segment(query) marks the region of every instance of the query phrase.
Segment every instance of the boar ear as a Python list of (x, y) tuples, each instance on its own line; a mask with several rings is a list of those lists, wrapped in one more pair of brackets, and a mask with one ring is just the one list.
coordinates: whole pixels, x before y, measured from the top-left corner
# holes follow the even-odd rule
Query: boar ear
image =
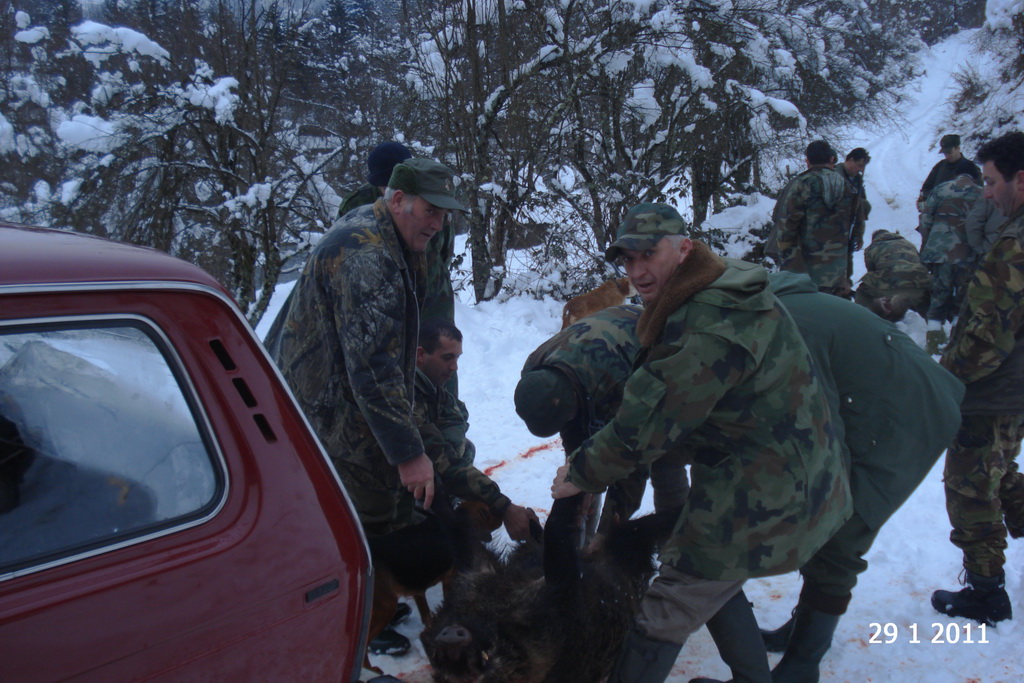
[(537, 520), (531, 518), (529, 521), (529, 531), (531, 538), (538, 543), (543, 543), (543, 528)]
[(586, 494), (580, 493), (571, 497), (555, 500), (544, 529), (544, 577), (548, 586), (556, 586), (562, 590), (574, 590), (580, 578), (579, 542), (580, 536), (578, 520), (580, 508), (584, 501)]

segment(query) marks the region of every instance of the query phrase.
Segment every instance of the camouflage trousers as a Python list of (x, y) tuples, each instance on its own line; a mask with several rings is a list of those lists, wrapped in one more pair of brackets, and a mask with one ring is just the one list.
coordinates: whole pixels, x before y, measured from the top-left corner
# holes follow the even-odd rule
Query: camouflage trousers
[(1007, 527), (1004, 521), (1004, 514), (1012, 526), (1016, 518), (1018, 532), (1024, 511), (1024, 479), (1018, 470), (1016, 460), (1024, 433), (1024, 415), (963, 415), (961, 426), (946, 456), (944, 475), (947, 511), (952, 528), (949, 540), (964, 552), (964, 568), (986, 577), (999, 575), (1005, 563)]
[(942, 263), (940, 264), (927, 264), (932, 277), (931, 300), (926, 318), (930, 320), (950, 321), (959, 313), (973, 270), (972, 264), (958, 264)]
[[(827, 602), (842, 603), (841, 608), (820, 610), (828, 613), (843, 614), (847, 603), (857, 582), (858, 575), (866, 570), (868, 564), (864, 557), (872, 545), (880, 529), (871, 529), (855, 510), (851, 517), (824, 546), (822, 546), (800, 570), (807, 592), (822, 596)], [(827, 600), (833, 598), (838, 600)]]

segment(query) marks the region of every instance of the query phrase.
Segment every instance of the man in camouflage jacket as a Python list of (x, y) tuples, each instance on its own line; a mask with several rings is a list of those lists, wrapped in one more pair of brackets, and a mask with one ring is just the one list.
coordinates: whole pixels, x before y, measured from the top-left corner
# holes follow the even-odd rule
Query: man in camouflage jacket
[(426, 454), (431, 458), (448, 495), (455, 496), (465, 501), (477, 501), (487, 506), (494, 518), (503, 521), (510, 538), (523, 541), (529, 533), (529, 519), (537, 519), (533, 512), (511, 502), (494, 481), (474, 466), (475, 446), (466, 436), (468, 428), (468, 412), (464, 403), (453, 396), (444, 386), (456, 370), (462, 351), (462, 334), (451, 320), (431, 319), (421, 323), (417, 351), (414, 413)]
[(413, 404), (419, 304), (422, 296), (413, 266), (431, 238), (440, 231), (448, 210), (462, 208), (452, 195), (451, 170), (427, 159), (412, 159), (396, 166), (384, 198), (339, 220), (316, 246), (285, 305), (268, 334), (266, 344), (326, 448), (368, 534), (384, 534), (409, 522), (398, 518), (398, 501), (404, 488), (429, 507), (433, 497), (434, 469), (425, 452), (413, 415)]
[(954, 179), (936, 186), (927, 197), (918, 228), (922, 239), (921, 262), (927, 265), (932, 275), (931, 300), (927, 316), (928, 320), (945, 322), (952, 319), (958, 312), (975, 262), (975, 254), (968, 243), (966, 231), (966, 218), (974, 204), (980, 199), (982, 190), (969, 174), (961, 174)]
[(870, 309), (885, 320), (896, 322), (903, 318), (907, 310), (912, 309), (922, 314), (926, 312), (931, 284), (931, 277), (926, 267), (921, 263), (918, 251), (911, 242), (897, 233), (877, 229), (872, 234), (871, 244), (864, 250), (864, 260), (867, 273), (861, 278), (859, 286), (855, 293), (855, 302)]
[(684, 221), (674, 209), (664, 204), (640, 204), (629, 211), (605, 257), (620, 261), (646, 306), (637, 327), (643, 351), (624, 389), (621, 405), (613, 420), (575, 451), (556, 475), (552, 488), (555, 499), (585, 491), (598, 492), (641, 467), (666, 457), (691, 466), (691, 490), (673, 533), (661, 549), (659, 573), (645, 595), (635, 625), (624, 642), (611, 682), (663, 682), (688, 636), (722, 609), (742, 637), (743, 664), (739, 673), (753, 680), (770, 680), (763, 642), (741, 586), (746, 579), (788, 572), (802, 566), (841, 526), (852, 512), (848, 483), (826, 400), (797, 327), (767, 287), (767, 272), (758, 265), (716, 257), (705, 244), (683, 237)]
[(793, 180), (780, 200), (783, 204), (775, 213), (775, 227), (780, 269), (808, 273), (823, 292), (848, 297), (852, 288), (848, 257), (851, 249), (851, 228), (853, 224), (858, 196), (857, 189), (834, 170), (835, 153), (825, 141), (815, 141), (806, 150), (808, 169)]
[[(622, 305), (607, 308), (584, 318), (564, 329), (539, 346), (526, 360), (514, 398), (517, 412), (533, 435), (547, 437), (559, 432), (566, 454), (570, 454), (614, 417), (621, 403), (623, 388), (633, 369), (633, 364), (640, 348), (636, 333), (636, 324), (643, 309), (634, 305)], [(653, 479), (655, 511), (677, 509), (684, 503), (688, 487), (684, 468), (674, 464), (667, 458), (646, 467), (639, 468), (629, 477), (610, 487), (603, 507), (600, 530), (605, 531), (615, 519), (628, 520), (640, 506), (648, 477)], [(593, 515), (588, 520), (588, 535), (593, 533), (596, 520)]]
[(866, 197), (864, 175), (867, 165), (870, 161), (870, 157), (866, 149), (858, 147), (848, 153), (844, 162), (836, 165), (834, 170), (848, 182), (855, 190), (857, 194), (852, 212), (852, 222), (850, 228), (850, 247), (847, 253), (847, 272), (852, 278), (853, 268), (853, 253), (862, 249), (867, 219), (870, 213), (871, 206)]
[(779, 271), (768, 276), (771, 287), (796, 322), (814, 360), (831, 409), (832, 421), (849, 464), (854, 513), (838, 532), (799, 570), (805, 582), (792, 618), (779, 630), (764, 635), (770, 650), (786, 653), (771, 675), (774, 683), (817, 681), (819, 663), (828, 649), (841, 615), (845, 613), (859, 574), (868, 569), (864, 557), (884, 523), (906, 500), (926, 476), (955, 433), (960, 421), (959, 403), (964, 391), (963, 384), (896, 327), (850, 302), (820, 293), (806, 275)]
[[(429, 241), (420, 265), (424, 270), (419, 279), (423, 283), (424, 295), (421, 311), (421, 319), (426, 320), (435, 319), (454, 319), (454, 293), (451, 281), (451, 266), (454, 255), (455, 221), (462, 217), (457, 214), (450, 214), (441, 232)], [(348, 195), (339, 208), (338, 218), (360, 207), (373, 204), (382, 196), (395, 165), (411, 157), (409, 150), (398, 142), (385, 142), (377, 145), (370, 153), (367, 160), (369, 172), (366, 183)], [(457, 396), (457, 382), (454, 375), (448, 386)]]
[(1005, 585), (1005, 554), (1007, 529), (1015, 538), (1024, 535), (1024, 482), (1016, 461), (1024, 431), (1024, 133), (1014, 131), (989, 142), (980, 149), (979, 158), (983, 163), (984, 197), (992, 199), (1006, 220), (994, 245), (978, 266), (968, 286), (965, 304), (941, 363), (966, 384), (961, 427), (947, 453), (944, 476), (947, 512), (952, 526), (951, 541), (962, 550), (967, 586), (958, 592), (939, 590), (932, 595), (932, 606), (946, 614), (992, 623), (1013, 617)]

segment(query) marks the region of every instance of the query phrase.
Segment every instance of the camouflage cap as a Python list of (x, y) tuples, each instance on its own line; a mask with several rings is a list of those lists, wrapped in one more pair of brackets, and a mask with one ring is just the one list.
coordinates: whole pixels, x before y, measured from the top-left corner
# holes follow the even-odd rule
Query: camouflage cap
[(642, 203), (630, 209), (620, 225), (615, 239), (605, 252), (606, 261), (615, 261), (621, 249), (644, 250), (655, 246), (661, 238), (667, 235), (685, 234), (686, 225), (679, 213), (671, 206), (661, 203)]
[(455, 210), (466, 211), (465, 207), (455, 199), (453, 187), (454, 172), (443, 164), (429, 159), (415, 158), (400, 163), (395, 166), (388, 184), (389, 188), (400, 190), (408, 194), (420, 197), (436, 207)]
[(955, 134), (946, 134), (940, 140), (940, 151), (945, 152), (961, 145), (960, 136)]
[(524, 373), (517, 386), (514, 397), (516, 411), (533, 435), (543, 437), (550, 436), (561, 430), (577, 413), (577, 401), (575, 393), (567, 377), (561, 372), (552, 368), (541, 368)]

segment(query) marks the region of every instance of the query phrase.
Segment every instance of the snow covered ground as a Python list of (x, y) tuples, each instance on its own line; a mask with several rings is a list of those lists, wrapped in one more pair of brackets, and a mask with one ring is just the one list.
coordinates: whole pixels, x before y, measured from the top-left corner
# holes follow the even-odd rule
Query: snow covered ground
[[(1007, 587), (1018, 618), (984, 630), (971, 622), (946, 618), (933, 611), (928, 600), (933, 589), (956, 587), (962, 555), (948, 540), (949, 526), (945, 511), (940, 460), (925, 481), (883, 529), (867, 558), (869, 562), (822, 666), (822, 681), (964, 683), (1024, 681), (1024, 541), (1011, 541), (1007, 556)], [(457, 304), (456, 321), (464, 334), (464, 355), (459, 367), (460, 395), (471, 411), (470, 437), (477, 446), (477, 465), (491, 475), (515, 502), (532, 507), (544, 519), (550, 507), (549, 485), (563, 455), (559, 441), (532, 437), (513, 411), (513, 393), (523, 361), (534, 348), (560, 329), (561, 302), (520, 299), (471, 305), (466, 300)], [(918, 244), (916, 200), (920, 185), (939, 156), (937, 140), (945, 131), (937, 130), (953, 72), (970, 58), (967, 32), (936, 46), (926, 60), (926, 73), (910, 90), (905, 124), (886, 131), (860, 131), (838, 144), (843, 152), (864, 145), (873, 157), (866, 174), (868, 199), (874, 205), (867, 229), (896, 230)], [(773, 628), (786, 620), (800, 590), (799, 576), (793, 574), (748, 582), (746, 592), (762, 625)], [(702, 629), (686, 644), (669, 681), (679, 683), (699, 675), (730, 677), (706, 631)], [(376, 657), (373, 661), (387, 672), (412, 683), (430, 682), (429, 666), (417, 639), (422, 626), (415, 614), (399, 629), (413, 640), (414, 647), (405, 657)], [(259, 331), (265, 333), (289, 286), (277, 292)], [(909, 319), (906, 329), (919, 342), (923, 341), (923, 320)], [(855, 276), (863, 274), (863, 262), (858, 258)], [(435, 602), (441, 598), (436, 589), (427, 596)], [(652, 509), (649, 494), (643, 510)], [(773, 666), (780, 655), (770, 655)], [(963, 150), (970, 157), (976, 150)]]

